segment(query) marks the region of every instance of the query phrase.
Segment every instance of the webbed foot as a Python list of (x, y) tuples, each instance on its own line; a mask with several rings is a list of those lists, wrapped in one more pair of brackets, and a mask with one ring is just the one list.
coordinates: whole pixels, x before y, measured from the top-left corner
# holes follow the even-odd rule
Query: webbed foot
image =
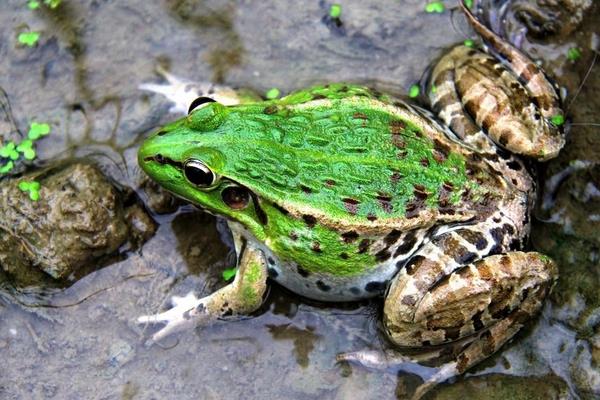
[(191, 327), (206, 326), (217, 319), (231, 315), (242, 315), (251, 313), (260, 307), (266, 290), (267, 269), (264, 257), (261, 251), (250, 246), (246, 246), (240, 258), (239, 267), (233, 282), (210, 295), (202, 298), (197, 298), (192, 292), (183, 297), (174, 296), (172, 300), (174, 307), (164, 312), (152, 315), (141, 316), (136, 321), (141, 324), (148, 323), (152, 324), (161, 323), (166, 323), (158, 332), (154, 333), (147, 343), (151, 344), (171, 334)]

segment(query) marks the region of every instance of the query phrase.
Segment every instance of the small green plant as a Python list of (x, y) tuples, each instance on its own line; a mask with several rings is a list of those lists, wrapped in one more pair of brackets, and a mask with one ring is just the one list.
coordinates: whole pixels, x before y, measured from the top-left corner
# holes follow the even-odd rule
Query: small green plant
[(230, 268), (226, 269), (222, 272), (222, 276), (225, 281), (229, 281), (233, 279), (235, 277), (237, 270), (235, 267), (234, 268)]
[(473, 6), (473, 0), (464, 0), (463, 3), (467, 8), (471, 9)]
[(29, 31), (27, 32), (23, 32), (18, 35), (18, 42), (22, 45), (29, 47), (34, 47), (38, 42), (40, 37), (40, 33), (38, 32)]
[(60, 4), (61, 4), (62, 0), (44, 0), (44, 4), (50, 8), (53, 9), (57, 8)]
[(475, 44), (473, 40), (471, 39), (468, 39), (464, 40), (463, 44), (467, 47), (474, 48)]
[(339, 19), (341, 15), (342, 11), (342, 9), (341, 5), (337, 4), (332, 4), (329, 11), (329, 16), (334, 19)]
[(23, 181), (19, 182), (18, 187), (21, 191), (29, 194), (29, 198), (33, 201), (37, 201), (40, 197), (39, 192), (40, 187), (40, 183), (36, 181)]
[(564, 116), (559, 114), (557, 115), (552, 116), (550, 120), (552, 124), (556, 126), (560, 126), (564, 124), (565, 120)]
[(35, 10), (39, 8), (40, 4), (40, 2), (35, 0), (30, 0), (27, 4), (28, 8), (31, 10)]
[(414, 98), (418, 97), (420, 93), (420, 89), (419, 85), (415, 84), (409, 88), (408, 95), (410, 98)]
[(445, 10), (445, 6), (443, 2), (439, 1), (435, 1), (433, 2), (427, 3), (425, 7), (425, 11), (428, 13), (443, 13)]
[(280, 90), (277, 88), (271, 88), (265, 93), (265, 97), (270, 100), (277, 99), (280, 95)]
[(51, 130), (50, 124), (44, 123), (32, 122), (28, 131), (27, 139), (22, 140), (18, 144), (12, 141), (5, 143), (0, 149), (0, 176), (9, 172), (14, 168), (15, 163), (21, 156), (26, 160), (30, 161), (36, 158), (35, 142), (39, 139), (49, 134)]
[(576, 47), (572, 47), (568, 49), (567, 53), (567, 57), (570, 61), (574, 62), (580, 59), (581, 57), (581, 51)]

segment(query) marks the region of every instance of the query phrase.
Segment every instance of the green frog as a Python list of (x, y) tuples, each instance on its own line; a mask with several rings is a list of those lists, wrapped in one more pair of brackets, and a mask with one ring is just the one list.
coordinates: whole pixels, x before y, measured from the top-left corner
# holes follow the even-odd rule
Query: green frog
[(529, 232), (529, 214), (535, 198), (535, 183), (519, 155), (544, 161), (557, 155), (564, 142), (561, 124), (562, 113), (557, 91), (537, 65), (485, 27), (463, 6), (466, 17), (487, 44), (487, 52), (460, 45), (449, 51), (434, 66), (425, 84), (434, 115), (419, 107), (362, 86), (338, 83), (298, 91), (276, 100), (264, 101), (230, 94), (226, 105), (208, 96), (193, 100), (187, 116), (163, 127), (145, 141), (139, 150), (139, 163), (145, 172), (165, 189), (215, 215), (225, 218), (233, 235), (239, 264), (234, 281), (211, 295), (199, 299), (192, 295), (174, 299), (175, 307), (157, 315), (139, 317), (140, 323), (167, 323), (153, 337), (154, 341), (185, 327), (205, 325), (225, 316), (250, 314), (262, 304), (269, 279), (302, 296), (323, 301), (342, 302), (384, 296), (382, 328), (394, 345), (445, 353), (451, 360), (436, 380), (463, 372), (496, 351), (539, 311), (557, 276), (556, 264), (542, 253), (522, 251)]

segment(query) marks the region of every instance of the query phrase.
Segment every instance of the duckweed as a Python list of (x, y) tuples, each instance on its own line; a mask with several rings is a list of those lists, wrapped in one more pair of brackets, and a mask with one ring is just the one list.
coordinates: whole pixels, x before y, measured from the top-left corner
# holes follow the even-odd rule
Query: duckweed
[(39, 41), (40, 33), (38, 32), (28, 31), (30, 32), (23, 32), (18, 35), (18, 42), (23, 45), (26, 46), (30, 47), (34, 47), (37, 43)]
[(445, 10), (445, 6), (443, 2), (439, 1), (429, 2), (425, 7), (425, 11), (428, 13), (443, 13)]

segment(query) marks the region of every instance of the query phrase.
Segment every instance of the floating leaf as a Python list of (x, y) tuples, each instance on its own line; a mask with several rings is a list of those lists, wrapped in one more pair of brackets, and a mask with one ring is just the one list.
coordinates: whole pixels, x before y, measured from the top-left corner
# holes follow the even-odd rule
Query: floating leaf
[(40, 34), (39, 32), (23, 32), (18, 35), (18, 40), (21, 44), (26, 46), (31, 47), (35, 46), (39, 40)]
[(463, 44), (467, 47), (473, 48), (474, 46), (474, 41), (471, 39), (468, 39), (464, 40)]
[(445, 10), (445, 6), (443, 2), (439, 1), (429, 2), (425, 7), (425, 11), (428, 13), (443, 13)]
[(235, 268), (228, 268), (230, 269), (226, 269), (222, 272), (222, 276), (225, 281), (230, 281), (235, 276), (237, 269)]
[(34, 10), (39, 8), (40, 4), (39, 1), (31, 0), (30, 0), (27, 5), (30, 10)]
[(270, 100), (278, 98), (280, 96), (280, 92), (279, 89), (275, 88), (271, 88), (266, 92), (265, 97)]
[(32, 122), (29, 129), (28, 134), (28, 138), (32, 140), (36, 140), (41, 137), (44, 136), (48, 135), (50, 132), (50, 125), (46, 123), (42, 123)]
[(466, 7), (470, 9), (473, 7), (473, 0), (464, 0), (463, 2)]
[(418, 97), (420, 93), (420, 89), (419, 85), (413, 84), (409, 89), (408, 95), (410, 98), (414, 98)]
[(336, 19), (340, 18), (342, 10), (342, 9), (341, 5), (337, 4), (332, 4), (329, 11), (329, 16), (332, 18)]

